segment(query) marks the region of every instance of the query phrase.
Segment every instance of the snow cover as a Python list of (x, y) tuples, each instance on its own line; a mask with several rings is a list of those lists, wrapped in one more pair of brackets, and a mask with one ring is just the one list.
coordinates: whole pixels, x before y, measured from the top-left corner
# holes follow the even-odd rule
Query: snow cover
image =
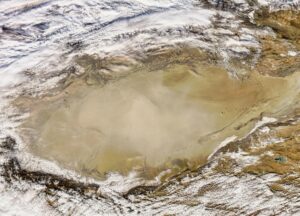
[(293, 57), (298, 55), (298, 53), (294, 51), (288, 51), (288, 56), (292, 56)]
[(208, 158), (209, 161), (215, 154), (218, 150), (225, 146), (229, 143), (235, 141), (237, 138), (237, 136), (233, 135), (229, 137), (228, 137), (220, 143), (220, 145), (215, 149), (213, 153), (212, 152)]
[(264, 116), (261, 120), (256, 123), (254, 128), (251, 130), (249, 134), (253, 133), (256, 129), (268, 123), (272, 123), (277, 121), (277, 119), (272, 117), (268, 117)]
[[(165, 45), (175, 45), (182, 42), (220, 54), (226, 63), (237, 54), (249, 53), (250, 49), (254, 48), (259, 51), (260, 47), (255, 37), (259, 32), (245, 28), (241, 28), (241, 21), (234, 13), (210, 9), (205, 9), (199, 5), (199, 1), (189, 0), (131, 0), (117, 1), (105, 0), (101, 1), (93, 0), (32, 0), (28, 1), (14, 0), (5, 0), (0, 2), (0, 95), (0, 140), (9, 135), (17, 139), (20, 149), (15, 153), (24, 168), (35, 170), (45, 170), (50, 173), (59, 174), (82, 181), (96, 182), (92, 179), (85, 179), (73, 172), (65, 170), (55, 163), (42, 160), (24, 152), (26, 148), (17, 134), (15, 129), (28, 114), (22, 113), (10, 106), (10, 101), (24, 90), (44, 91), (55, 86), (60, 79), (64, 78), (64, 74), (42, 82), (40, 78), (46, 74), (61, 70), (68, 65), (72, 65), (74, 56), (84, 53), (91, 54), (95, 53), (100, 56), (129, 55), (142, 52), (154, 47)], [(0, 215), (59, 215), (73, 210), (73, 215), (118, 214), (130, 214), (129, 208), (134, 210), (132, 215), (139, 211), (143, 211), (144, 215), (154, 214), (161, 215), (165, 213), (187, 215), (213, 215), (218, 213), (205, 208), (208, 203), (216, 200), (242, 209), (249, 212), (257, 208), (265, 208), (267, 213), (273, 213), (267, 209), (275, 206), (280, 207), (286, 202), (285, 198), (272, 197), (266, 185), (272, 178), (261, 179), (248, 177), (241, 178), (212, 174), (207, 170), (206, 174), (184, 179), (189, 186), (184, 187), (178, 183), (174, 184), (174, 188), (169, 190), (177, 190), (177, 194), (151, 200), (142, 200), (139, 205), (125, 199), (120, 195), (130, 188), (145, 182), (135, 176), (134, 172), (125, 177), (115, 173), (111, 174), (106, 181), (96, 181), (105, 195), (110, 198), (110, 202), (91, 200), (84, 200), (79, 197), (72, 197), (61, 192), (58, 204), (57, 210), (50, 208), (44, 196), (40, 193), (42, 186), (21, 182), (8, 186), (0, 176)], [(223, 187), (194, 200), (198, 204), (192, 207), (179, 202), (190, 198), (202, 187), (211, 183), (220, 184), (225, 182), (231, 187)], [(299, 1), (259, 0), (260, 5), (269, 6), (274, 10), (279, 7), (284, 8), (293, 5), (299, 5)], [(246, 157), (240, 152), (233, 156), (245, 164), (254, 163), (257, 158)], [(263, 117), (251, 132), (269, 122), (276, 122), (274, 118)], [(233, 135), (221, 142), (219, 148), (238, 138)], [(79, 41), (83, 44), (77, 51), (68, 45)], [(244, 9), (248, 8), (246, 1), (240, 0), (234, 0), (234, 4), (242, 4)], [(261, 191), (268, 191), (263, 195), (254, 200), (252, 195)], [(33, 80), (24, 74), (29, 70), (34, 76)], [(214, 24), (217, 14), (219, 18), (219, 24)], [(295, 52), (290, 51), (287, 55), (296, 56)], [(5, 157), (0, 156), (0, 162), (5, 161)], [(194, 32), (186, 30), (191, 28), (198, 30)], [(117, 204), (123, 207), (115, 209)], [(158, 179), (150, 184), (158, 183)], [(249, 15), (254, 12), (250, 10)]]

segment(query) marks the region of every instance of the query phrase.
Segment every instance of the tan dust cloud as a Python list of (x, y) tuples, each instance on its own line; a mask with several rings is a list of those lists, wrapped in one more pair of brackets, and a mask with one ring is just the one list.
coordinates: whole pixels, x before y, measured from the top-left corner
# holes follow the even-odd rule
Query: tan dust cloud
[[(150, 72), (142, 71), (130, 75), (117, 81), (110, 82), (103, 87), (81, 85), (62, 100), (47, 104), (35, 110), (32, 116), (24, 126), (32, 128), (36, 131), (31, 150), (36, 154), (49, 159), (54, 159), (67, 166), (80, 171), (85, 170), (92, 170), (102, 173), (110, 171), (127, 171), (133, 168), (142, 168), (146, 166), (157, 166), (175, 158), (189, 158), (210, 154), (218, 143), (199, 143), (199, 139), (205, 135), (213, 133), (233, 124), (237, 125), (247, 120), (252, 116), (258, 116), (261, 110), (279, 103), (278, 96), (284, 95), (289, 83), (283, 79), (268, 78), (255, 75), (242, 81), (231, 78), (222, 68), (198, 64), (192, 67), (188, 65), (174, 65), (163, 70)], [(222, 138), (226, 137), (228, 132), (224, 131)], [(281, 91), (272, 90), (280, 86)], [(270, 100), (277, 101), (271, 104)]]

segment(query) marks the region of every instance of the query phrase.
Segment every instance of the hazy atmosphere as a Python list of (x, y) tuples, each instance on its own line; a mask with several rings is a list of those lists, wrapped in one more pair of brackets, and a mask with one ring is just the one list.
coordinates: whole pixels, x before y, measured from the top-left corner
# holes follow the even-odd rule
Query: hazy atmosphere
[(0, 3), (0, 215), (202, 215), (300, 215), (300, 168), (300, 112), (300, 0), (231, 0), (227, 1), (175, 0), (127, 0), (121, 1), (99, 0), (5, 0)]

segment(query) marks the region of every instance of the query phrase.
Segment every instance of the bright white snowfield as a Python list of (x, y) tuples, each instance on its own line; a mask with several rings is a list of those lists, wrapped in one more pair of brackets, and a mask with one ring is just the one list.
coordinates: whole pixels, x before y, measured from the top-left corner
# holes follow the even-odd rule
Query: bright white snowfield
[[(300, 215), (300, 185), (297, 165), (300, 158), (299, 96), (300, 88), (300, 22), (294, 19), (300, 12), (300, 0), (228, 0), (119, 0), (1, 0), (0, 5), (0, 216), (31, 215), (230, 215)], [(274, 23), (258, 20), (268, 14), (274, 14)], [(285, 25), (277, 25), (277, 18)], [(275, 75), (267, 71), (281, 71)]]

